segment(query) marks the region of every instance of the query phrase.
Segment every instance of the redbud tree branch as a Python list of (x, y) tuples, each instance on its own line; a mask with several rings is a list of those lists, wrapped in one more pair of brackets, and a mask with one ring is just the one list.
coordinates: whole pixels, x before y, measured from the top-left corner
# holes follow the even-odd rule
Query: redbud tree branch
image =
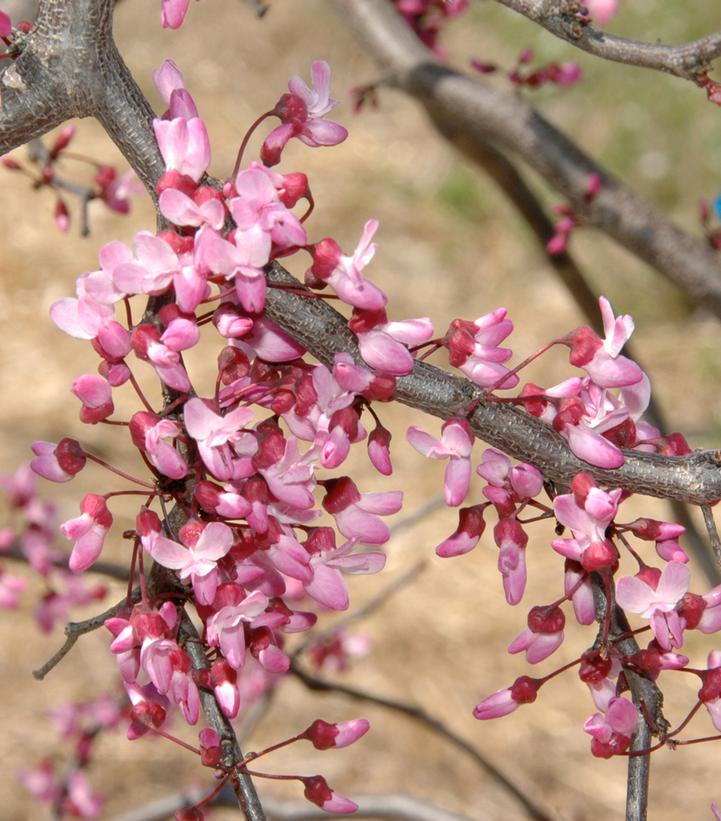
[(715, 32), (705, 37), (681, 45), (667, 45), (627, 39), (598, 30), (592, 24), (582, 24), (570, 7), (584, 5), (563, 0), (495, 0), (500, 4), (524, 16), (566, 42), (599, 58), (621, 63), (660, 71), (693, 81), (711, 68), (711, 62), (721, 56), (721, 32)]
[[(555, 233), (555, 228), (538, 199), (529, 187), (513, 162), (493, 146), (478, 140), (468, 140), (463, 130), (454, 122), (443, 118), (430, 111), (431, 119), (438, 132), (458, 151), (488, 174), (500, 188), (531, 229), (541, 248), (547, 261), (563, 284), (590, 326), (599, 333), (603, 333), (597, 298), (576, 261), (567, 250), (557, 254), (550, 254), (547, 249), (547, 243)], [(690, 552), (699, 563), (711, 584), (715, 585), (721, 582), (721, 571), (713, 559), (686, 506), (678, 500), (672, 499), (670, 503), (674, 520), (686, 528), (685, 538)], [(664, 417), (656, 399), (652, 394), (644, 417), (661, 431), (667, 430)], [(632, 346), (627, 343), (625, 353), (643, 367)]]
[(377, 696), (362, 689), (339, 683), (327, 681), (308, 672), (294, 662), (289, 671), (307, 687), (313, 691), (341, 693), (352, 699), (376, 705), (401, 714), (425, 726), (457, 747), (470, 757), (508, 790), (524, 807), (529, 817), (538, 821), (550, 821), (550, 816), (489, 760), (472, 745), (445, 725), (440, 719), (428, 713), (421, 707), (384, 696)]
[[(584, 224), (598, 228), (664, 275), (698, 302), (721, 318), (721, 258), (703, 241), (687, 234), (647, 202), (604, 170), (512, 90), (497, 88), (477, 77), (471, 78), (446, 66), (423, 45), (386, 0), (331, 0), (332, 5), (381, 69), (385, 83), (416, 98), (436, 123), (441, 121), (462, 134), (467, 143), (493, 143), (518, 156), (567, 199)], [(591, 174), (600, 174), (602, 181), (601, 189), (591, 203), (585, 202), (588, 182)]]
[[(481, 390), (467, 381), (424, 363), (417, 363), (412, 374), (398, 379), (397, 399), (403, 403), (446, 420), (476, 403), (477, 407), (468, 417), (476, 436), (514, 457), (535, 464), (550, 481), (567, 485), (579, 471), (588, 470), (598, 482), (638, 493), (702, 504), (721, 498), (721, 457), (714, 451), (697, 452), (689, 456), (672, 458), (627, 451), (625, 465), (617, 470), (603, 470), (589, 465), (572, 454), (564, 439), (539, 420), (512, 406), (484, 400)], [(102, 87), (102, 77), (108, 74), (108, 84), (99, 100), (89, 95), (88, 113), (96, 113), (128, 161), (154, 195), (154, 182), (162, 174), (163, 166), (151, 126), (152, 111), (108, 35), (101, 40), (109, 52), (94, 64), (101, 76), (89, 84)], [(267, 314), (326, 365), (331, 365), (337, 352), (348, 351), (361, 362), (355, 339), (342, 315), (320, 300), (310, 300), (289, 291), (270, 288), (267, 305)], [(388, 25), (393, 38), (409, 41), (399, 52), (404, 65), (419, 58), (432, 60), (394, 13), (386, 14), (390, 6), (375, 0), (358, 0), (351, 6), (343, 0), (334, 0), (337, 6), (370, 27), (389, 50), (392, 42), (383, 36), (376, 22)], [(650, 221), (636, 227), (654, 244), (654, 226), (658, 234), (690, 248), (689, 258), (706, 264), (704, 275), (718, 271), (718, 297), (721, 310), (721, 260), (697, 242), (657, 215)], [(549, 154), (549, 163), (558, 153), (558, 139), (565, 141), (573, 159), (584, 156), (533, 112), (527, 126), (539, 121), (549, 133), (550, 144), (534, 143), (530, 154)], [(89, 0), (44, 0), (37, 23), (44, 32), (57, 9), (82, 11)], [(627, 217), (636, 224), (651, 208), (614, 182), (620, 196), (614, 218), (624, 221), (629, 202), (641, 212)], [(0, 151), (8, 150), (26, 139), (24, 127), (15, 134), (0, 115)], [(575, 179), (579, 187), (573, 193), (582, 200), (587, 178), (576, 166), (567, 167), (566, 160), (556, 156), (559, 167)], [(276, 262), (267, 273), (270, 284), (299, 284)], [(80, 38), (91, 38), (91, 43), (76, 50), (91, 53), (100, 47), (91, 28), (80, 27)], [(67, 81), (83, 86), (87, 72), (75, 71)], [(511, 95), (501, 95), (500, 102), (527, 107)], [(586, 158), (589, 173), (599, 171)], [(449, 71), (438, 64), (434, 67), (445, 75)], [(604, 198), (604, 187), (592, 205)], [(458, 75), (462, 86), (472, 82)], [(677, 260), (677, 249), (670, 254)]]
[[(39, 668), (33, 671), (34, 678), (41, 680), (53, 669), (57, 666), (70, 651), (81, 636), (98, 629), (104, 625), (105, 621), (113, 617), (129, 603), (128, 596), (103, 612), (80, 622), (70, 622), (65, 627), (66, 640), (62, 647), (44, 664)], [(140, 588), (136, 587), (130, 594), (130, 603), (139, 602), (141, 597)]]

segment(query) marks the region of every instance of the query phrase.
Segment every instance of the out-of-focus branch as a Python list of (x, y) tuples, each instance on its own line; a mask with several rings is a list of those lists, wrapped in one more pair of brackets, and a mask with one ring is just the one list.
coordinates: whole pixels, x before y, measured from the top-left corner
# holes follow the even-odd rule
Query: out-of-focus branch
[(571, 7), (580, 5), (566, 0), (495, 0), (500, 4), (522, 15), (568, 43), (597, 57), (616, 62), (665, 72), (681, 78), (693, 81), (711, 68), (711, 62), (721, 56), (721, 32), (715, 32), (705, 37), (681, 45), (667, 45), (627, 39), (598, 30), (592, 25), (581, 22)]
[[(517, 155), (567, 198), (585, 225), (596, 227), (663, 274), (698, 302), (721, 317), (721, 258), (703, 241), (687, 234), (644, 200), (605, 171), (513, 91), (497, 88), (480, 79), (466, 76), (440, 62), (417, 38), (386, 0), (331, 0), (333, 6), (377, 63), (386, 83), (414, 97), (436, 122), (441, 121), (463, 133), (465, 140), (482, 144), (493, 143)], [(603, 185), (590, 204), (585, 196), (591, 174), (599, 174)]]
[(420, 707), (393, 699), (371, 694), (361, 689), (338, 683), (330, 682), (312, 675), (294, 663), (289, 671), (311, 690), (340, 693), (353, 699), (377, 705), (406, 716), (422, 724), (463, 751), (485, 770), (523, 805), (530, 818), (540, 821), (550, 821), (549, 815), (492, 763), (472, 745), (449, 728), (437, 718), (429, 714)]
[[(353, 819), (406, 819), (410, 821), (472, 821), (466, 816), (462, 816), (407, 795), (392, 794), (354, 797), (359, 809), (353, 815)], [(129, 813), (115, 817), (110, 821), (164, 821), (176, 811), (193, 805), (203, 797), (201, 790), (191, 790), (186, 792), (167, 796)], [(307, 802), (292, 802), (282, 801), (264, 796), (263, 803), (270, 821), (322, 821), (328, 819), (349, 817), (326, 812)], [(235, 800), (231, 790), (224, 788), (209, 806), (232, 806)]]
[[(64, 644), (44, 665), (32, 672), (35, 679), (42, 680), (67, 655), (80, 637), (103, 626), (106, 620), (115, 616), (120, 610), (128, 605), (128, 597), (124, 597), (121, 601), (99, 614), (81, 622), (71, 622), (66, 625), (65, 630), (66, 640)], [(139, 601), (141, 596), (139, 586), (132, 591), (130, 598), (130, 603)]]

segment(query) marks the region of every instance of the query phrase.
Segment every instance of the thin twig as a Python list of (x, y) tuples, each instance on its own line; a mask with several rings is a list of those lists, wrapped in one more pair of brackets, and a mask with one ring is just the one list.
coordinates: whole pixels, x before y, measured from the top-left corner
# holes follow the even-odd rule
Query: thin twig
[(521, 803), (530, 817), (539, 821), (550, 821), (550, 816), (491, 762), (472, 745), (445, 725), (442, 721), (426, 712), (423, 708), (390, 698), (369, 693), (361, 689), (339, 683), (329, 682), (313, 675), (294, 663), (289, 671), (311, 690), (340, 693), (353, 699), (377, 705), (402, 714), (424, 725), (456, 746), (469, 756)]
[(721, 567), (721, 543), (711, 507), (706, 504), (701, 506), (704, 521), (713, 551), (717, 563)]
[[(103, 626), (106, 620), (115, 616), (120, 611), (128, 606), (128, 598), (124, 597), (123, 599), (102, 613), (80, 622), (71, 622), (66, 625), (65, 630), (66, 640), (62, 647), (44, 664), (39, 668), (33, 671), (34, 678), (41, 680), (67, 655), (80, 637)], [(140, 600), (141, 594), (140, 587), (135, 587), (131, 595), (131, 601), (136, 602)]]

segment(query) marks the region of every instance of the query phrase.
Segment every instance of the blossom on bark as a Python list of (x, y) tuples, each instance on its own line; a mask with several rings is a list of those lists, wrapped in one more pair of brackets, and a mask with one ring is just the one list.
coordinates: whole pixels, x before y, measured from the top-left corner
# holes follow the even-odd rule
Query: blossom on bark
[(482, 387), (489, 387), (502, 380), (501, 389), (510, 389), (518, 384), (518, 376), (514, 374), (503, 380), (509, 370), (502, 364), (512, 357), (512, 350), (497, 346), (513, 331), (513, 322), (507, 318), (507, 309), (500, 308), (473, 321), (458, 319), (453, 320), (444, 338), (444, 345), (448, 348), (450, 364), (460, 369), (474, 382)]
[(454, 418), (445, 422), (442, 427), (441, 439), (438, 440), (415, 426), (409, 428), (406, 435), (409, 442), (420, 454), (432, 459), (448, 459), (444, 482), (444, 493), (446, 504), (450, 506), (458, 506), (463, 502), (468, 492), (471, 476), (471, 464), (470, 459), (475, 438), (467, 420), (463, 418)]

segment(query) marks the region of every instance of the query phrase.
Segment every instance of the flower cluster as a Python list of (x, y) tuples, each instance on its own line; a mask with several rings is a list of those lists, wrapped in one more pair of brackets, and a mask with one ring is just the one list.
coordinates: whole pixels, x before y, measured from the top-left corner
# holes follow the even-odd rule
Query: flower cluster
[[(78, 516), (60, 526), (72, 545), (69, 568), (76, 575), (94, 568), (113, 529), (112, 497), (139, 492), (146, 498), (137, 513), (131, 562), (141, 584), (140, 602), (127, 601), (106, 623), (131, 707), (128, 737), (161, 732), (172, 706), (192, 725), (200, 720), (200, 691), (211, 691), (224, 714), (234, 720), (249, 701), (289, 669), (287, 636), (313, 627), (318, 611), (347, 609), (350, 601), (344, 575), (374, 573), (383, 568), (386, 555), (377, 548), (390, 538), (384, 517), (399, 511), (403, 495), (397, 491), (363, 492), (341, 469), (353, 445), (367, 440), (369, 460), (383, 476), (392, 472), (388, 434), (370, 404), (392, 396), (396, 378), (414, 368), (413, 346), (427, 342), (434, 332), (427, 318), (392, 322), (385, 311), (387, 296), (362, 273), (374, 254), (375, 221), (368, 222), (356, 252), (347, 256), (330, 237), (311, 243), (295, 206), (312, 200), (306, 175), (271, 171), (291, 138), (311, 146), (334, 145), (347, 136), (344, 128), (323, 118), (335, 102), (329, 94), (330, 70), (321, 60), (312, 65), (312, 88), (296, 77), (271, 113), (282, 122), (262, 143), (261, 161), (242, 166), (242, 150), (233, 176), (220, 188), (204, 182), (211, 154), (207, 129), (177, 67), (168, 60), (154, 75), (168, 111), (152, 123), (166, 170), (157, 187), (159, 208), (169, 227), (158, 234), (140, 231), (130, 246), (113, 241), (100, 250), (99, 268), (78, 278), (75, 296), (53, 304), (50, 316), (65, 333), (90, 342), (101, 359), (96, 373), (81, 374), (72, 384), (82, 422), (95, 425), (110, 422), (127, 434), (149, 472), (149, 478), (126, 476), (72, 440), (34, 443), (33, 471), (54, 482), (70, 481), (90, 460), (121, 474), (135, 489), (85, 495)], [(330, 288), (352, 310), (351, 322), (365, 363), (339, 354), (332, 369), (305, 361), (303, 348), (264, 316), (268, 285), (264, 269), (273, 259), (301, 252), (309, 254), (308, 283), (319, 289)], [(183, 354), (199, 343), (204, 325), (215, 329), (222, 341), (214, 392), (200, 394)], [(191, 604), (201, 621), (211, 663), (207, 670), (195, 670), (183, 640), (183, 609)], [(323, 780), (302, 779), (309, 798), (330, 811), (351, 811), (353, 803), (335, 798)], [(136, 392), (141, 407), (126, 420), (115, 419), (115, 392), (126, 384)], [(141, 369), (152, 369), (162, 384), (166, 403), (157, 409), (140, 388)], [(169, 590), (157, 590), (156, 572), (143, 573), (148, 558), (176, 580)], [(143, 320), (134, 321), (132, 299), (139, 296), (150, 300)], [(369, 436), (361, 418), (368, 410), (375, 425)], [(340, 746), (344, 731), (324, 746)], [(168, 504), (176, 506), (171, 522), (165, 515)], [(306, 610), (295, 604), (305, 596)]]

